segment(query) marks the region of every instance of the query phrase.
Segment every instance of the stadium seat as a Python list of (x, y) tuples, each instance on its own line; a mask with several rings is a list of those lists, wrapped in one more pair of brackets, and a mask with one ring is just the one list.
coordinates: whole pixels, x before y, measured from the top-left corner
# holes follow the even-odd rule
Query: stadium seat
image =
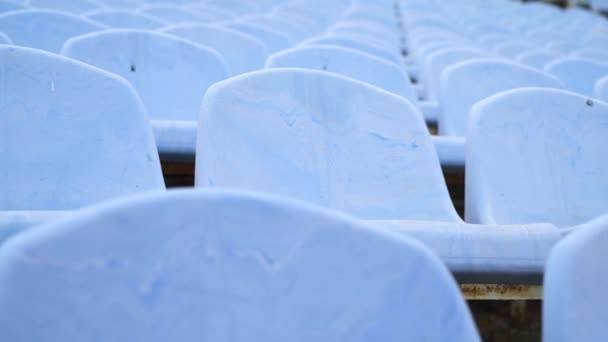
[(595, 48), (586, 48), (576, 51), (571, 55), (574, 57), (578, 57), (595, 61), (595, 62), (603, 64), (608, 64), (608, 47), (603, 49)]
[(503, 57), (511, 59), (515, 59), (517, 56), (523, 52), (528, 51), (534, 48), (532, 44), (524, 41), (514, 40), (510, 40), (505, 42), (504, 42), (497, 45), (494, 50), (497, 54)]
[(475, 103), (499, 92), (522, 87), (540, 87), (559, 88), (563, 87), (560, 81), (554, 77), (525, 66), (499, 59), (474, 59), (453, 65), (444, 70), (441, 77), (439, 99), (441, 107), (439, 114), (439, 131), (441, 135), (458, 136), (465, 136), (469, 112)]
[(290, 47), (290, 45), (288, 37), (281, 33), (270, 29), (263, 26), (245, 21), (235, 21), (237, 22), (222, 23), (222, 26), (235, 30), (254, 37), (264, 44), (268, 53), (274, 53)]
[(397, 64), (391, 63), (375, 56), (349, 48), (326, 45), (308, 45), (282, 51), (269, 57), (266, 62), (266, 68), (289, 67), (306, 68), (326, 71), (336, 73), (374, 85), (380, 88), (406, 98), (413, 103), (417, 103), (418, 99), (414, 89), (410, 83), (408, 75)]
[(123, 79), (82, 63), (43, 51), (20, 47), (0, 46), (0, 95), (1, 109), (0, 134), (2, 142), (0, 189), (0, 216), (30, 216), (32, 211), (71, 210), (128, 194), (146, 191), (165, 190), (157, 152), (144, 108), (134, 89)]
[(366, 41), (361, 40), (356, 37), (348, 36), (339, 36), (330, 34), (327, 34), (312, 38), (301, 43), (301, 45), (307, 45), (311, 44), (318, 45), (333, 45), (340, 46), (362, 51), (376, 56), (397, 64), (401, 64), (403, 62), (402, 58), (398, 53), (398, 51), (394, 51), (388, 50), (384, 47), (378, 46)]
[(163, 160), (181, 158), (185, 155), (189, 156), (195, 152), (190, 149), (195, 146), (196, 128), (196, 121), (204, 93), (210, 85), (229, 76), (224, 60), (214, 51), (167, 34), (136, 30), (109, 30), (76, 37), (66, 42), (62, 54), (77, 59), (121, 76), (130, 81), (140, 95), (150, 115), (155, 132), (158, 147)]
[(603, 77), (608, 75), (608, 64), (601, 64), (590, 60), (579, 58), (568, 57), (568, 58), (559, 59), (550, 63), (545, 67), (545, 71), (559, 78), (569, 90), (588, 96), (593, 96), (595, 83)]
[(426, 91), (425, 95), (428, 100), (437, 101), (439, 92), (442, 72), (448, 67), (467, 60), (487, 57), (491, 54), (478, 49), (463, 47), (459, 48), (449, 47), (441, 49), (429, 54), (422, 65), (420, 79), (426, 86)]
[(608, 102), (608, 76), (604, 77), (596, 82), (595, 87), (595, 97), (606, 102)]
[(554, 247), (549, 258), (545, 275), (544, 288), (543, 315), (543, 329), (544, 341), (561, 341), (565, 342), (588, 341), (603, 341), (608, 339), (608, 330), (605, 323), (605, 311), (608, 306), (608, 296), (605, 291), (608, 283), (608, 273), (604, 263), (608, 256), (608, 216), (604, 216), (589, 223), (579, 227)]
[(166, 25), (164, 22), (151, 16), (141, 13), (136, 13), (132, 11), (115, 9), (103, 9), (87, 13), (86, 17), (94, 21), (104, 24), (110, 28), (123, 29), (143, 29), (154, 30)]
[(95, 10), (100, 8), (100, 5), (93, 1), (83, 0), (28, 0), (28, 6), (32, 8), (54, 10), (73, 14), (78, 15), (90, 11)]
[(125, 199), (89, 209), (56, 223), (28, 232), (9, 241), (0, 251), (0, 340), (9, 341), (370, 341), (480, 341), (471, 316), (454, 280), (437, 257), (424, 246), (410, 239), (371, 227), (341, 214), (278, 198), (236, 192), (204, 192), (191, 190)]
[(605, 157), (604, 142), (608, 133), (608, 104), (593, 100), (578, 94), (556, 89), (526, 88), (507, 91), (488, 98), (476, 104), (472, 111), (467, 137), (466, 182), (466, 221), (472, 223), (521, 224), (527, 223), (548, 222), (563, 228), (583, 223), (608, 212), (608, 183), (605, 176), (608, 172), (608, 163)]
[(238, 31), (221, 27), (202, 24), (184, 24), (167, 27), (159, 31), (179, 37), (213, 49), (220, 53), (227, 63), (231, 73), (235, 75), (263, 68), (267, 55), (264, 45), (254, 37), (244, 34)]
[(196, 185), (200, 187), (233, 187), (273, 193), (297, 198), (369, 219), (408, 219), (461, 222), (449, 197), (432, 141), (421, 114), (409, 101), (364, 83), (332, 73), (313, 70), (281, 68), (260, 71), (222, 81), (210, 87), (203, 102), (199, 125), (196, 161)]
[(0, 15), (0, 31), (5, 33), (10, 37), (14, 44), (48, 51), (58, 53), (66, 40), (74, 36), (104, 29), (104, 26), (82, 17), (71, 15), (56, 11), (44, 10), (34, 10), (33, 9), (10, 12)]

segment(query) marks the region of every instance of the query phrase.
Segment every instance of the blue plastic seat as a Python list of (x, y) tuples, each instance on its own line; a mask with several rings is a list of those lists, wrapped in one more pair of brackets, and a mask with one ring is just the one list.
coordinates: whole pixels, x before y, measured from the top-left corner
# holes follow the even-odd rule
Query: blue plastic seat
[(78, 15), (90, 11), (95, 10), (100, 8), (101, 6), (93, 1), (85, 0), (28, 0), (28, 6), (32, 8), (41, 9), (57, 10), (58, 11), (75, 14)]
[(580, 227), (554, 247), (548, 262), (545, 276), (544, 287), (543, 316), (543, 333), (545, 341), (560, 341), (565, 342), (588, 341), (603, 341), (608, 339), (608, 330), (605, 323), (605, 311), (608, 306), (608, 296), (605, 291), (608, 283), (608, 273), (604, 263), (608, 258), (608, 216), (604, 216)]
[(40, 49), (52, 52), (59, 52), (64, 42), (68, 39), (75, 36), (104, 29), (104, 26), (82, 17), (71, 15), (56, 11), (44, 10), (22, 10), (10, 12), (0, 15), (0, 31), (5, 33), (10, 37), (14, 44), (29, 47)]
[(556, 89), (527, 88), (513, 90), (498, 94), (476, 104), (473, 109), (467, 134), (466, 187), (466, 221), (474, 223), (522, 224), (526, 223), (549, 222), (559, 227), (567, 227), (583, 223), (608, 212), (608, 162), (605, 157), (605, 141), (608, 134), (608, 104), (593, 100), (578, 94)]
[(250, 23), (246, 21), (235, 21), (237, 22), (223, 23), (222, 26), (235, 30), (254, 37), (264, 44), (268, 53), (273, 53), (290, 47), (289, 39), (283, 33), (270, 29), (258, 24)]
[(505, 58), (514, 59), (523, 52), (528, 51), (534, 48), (534, 45), (530, 43), (525, 41), (513, 40), (509, 40), (504, 42), (497, 45), (494, 50), (497, 54)]
[(201, 24), (183, 24), (169, 27), (162, 29), (161, 32), (177, 36), (216, 50), (225, 59), (232, 74), (236, 75), (258, 69), (263, 68), (267, 55), (266, 49), (262, 42), (251, 36), (242, 33), (238, 31), (216, 26)]
[(325, 45), (308, 45), (286, 50), (270, 56), (266, 62), (266, 67), (272, 68), (281, 67), (294, 67), (321, 70), (336, 73), (368, 83), (401, 96), (414, 103), (418, 102), (417, 96), (410, 82), (407, 74), (397, 64), (391, 63), (375, 56), (349, 48)]
[(161, 195), (136, 197), (89, 209), (55, 224), (45, 226), (9, 241), (0, 251), (0, 340), (9, 341), (242, 341), (480, 341), (471, 316), (455, 282), (439, 259), (424, 246), (408, 238), (382, 231), (340, 214), (282, 199), (245, 193), (180, 191)]
[(229, 76), (224, 60), (214, 51), (170, 35), (147, 31), (131, 30), (112, 30), (98, 32), (73, 38), (66, 42), (62, 54), (85, 62), (121, 76), (130, 81), (141, 96), (150, 116), (157, 140), (159, 151), (163, 159), (172, 158), (180, 158), (184, 155), (189, 156), (195, 152), (190, 150), (195, 146), (196, 122), (203, 96), (210, 85)]
[(437, 101), (440, 87), (441, 76), (444, 70), (450, 66), (464, 61), (478, 58), (489, 57), (490, 54), (478, 49), (463, 47), (448, 47), (436, 51), (428, 55), (422, 66), (421, 81), (426, 85), (426, 99), (433, 101)]
[(43, 51), (20, 47), (0, 46), (0, 95), (1, 109), (0, 134), (2, 142), (0, 165), (2, 172), (0, 179), (0, 240), (56, 215), (54, 211), (73, 210), (105, 200), (139, 192), (165, 190), (157, 152), (144, 108), (135, 91), (125, 80), (82, 63)]
[(453, 65), (444, 70), (441, 79), (439, 98), (441, 109), (439, 115), (439, 131), (441, 135), (460, 136), (465, 136), (469, 112), (475, 103), (497, 93), (511, 89), (525, 87), (539, 87), (560, 88), (564, 87), (559, 80), (552, 76), (535, 70), (531, 68), (504, 60), (496, 59), (475, 59)]
[(263, 70), (222, 81), (210, 87), (203, 102), (199, 124), (196, 167), (196, 186), (234, 187), (285, 195), (343, 211), (368, 219), (394, 219), (401, 218), (453, 222), (460, 221), (450, 200), (433, 144), (421, 113), (407, 100), (364, 83), (332, 73), (312, 70), (283, 68)]
[(386, 47), (374, 45), (374, 44), (356, 37), (344, 35), (339, 35), (328, 34), (310, 39), (303, 42), (302, 45), (312, 44), (317, 45), (333, 45), (340, 46), (362, 51), (376, 56), (397, 64), (403, 63), (402, 57), (398, 53), (398, 51), (387, 50)]
[(608, 76), (604, 77), (596, 82), (595, 87), (595, 97), (606, 102), (608, 102)]
[(594, 61), (580, 58), (570, 57), (557, 60), (550, 63), (545, 67), (545, 71), (559, 78), (569, 90), (588, 96), (593, 96), (595, 83), (603, 77), (608, 75), (608, 64), (601, 64)]
[(87, 13), (86, 17), (92, 20), (103, 24), (111, 28), (124, 29), (147, 29), (151, 30), (160, 28), (166, 24), (162, 21), (151, 16), (141, 13), (136, 13), (132, 11), (116, 9), (103, 9)]

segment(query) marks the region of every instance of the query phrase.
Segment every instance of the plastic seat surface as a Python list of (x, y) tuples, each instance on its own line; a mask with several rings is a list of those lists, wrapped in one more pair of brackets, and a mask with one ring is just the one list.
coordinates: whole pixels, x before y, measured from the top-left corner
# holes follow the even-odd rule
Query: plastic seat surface
[(198, 22), (202, 20), (195, 12), (169, 5), (150, 5), (139, 10), (139, 13), (143, 13), (157, 18), (170, 24), (175, 24), (185, 22)]
[(429, 100), (437, 100), (439, 91), (442, 72), (448, 67), (457, 63), (472, 59), (482, 58), (491, 56), (489, 54), (481, 50), (470, 48), (447, 47), (436, 51), (428, 55), (422, 66), (422, 76), (423, 82), (426, 86), (426, 95)]
[(544, 67), (549, 63), (557, 59), (557, 56), (547, 51), (543, 50), (532, 50), (530, 51), (524, 52), (520, 54), (516, 57), (516, 60), (521, 63), (536, 69), (540, 70), (544, 70)]
[(273, 53), (290, 47), (290, 43), (288, 37), (282, 33), (273, 30), (260, 25), (243, 21), (224, 24), (221, 25), (254, 37), (264, 44), (268, 53)]
[(406, 73), (399, 66), (372, 55), (352, 49), (335, 46), (308, 45), (300, 47), (282, 51), (269, 57), (266, 63), (266, 67), (293, 67), (314, 69), (337, 73), (349, 77), (368, 83), (406, 98), (413, 103), (417, 103), (418, 99)]
[(467, 136), (466, 215), (467, 222), (510, 224), (548, 222), (560, 227), (567, 227), (583, 223), (608, 212), (608, 183), (605, 176), (608, 172), (608, 163), (605, 157), (605, 143), (608, 132), (608, 104), (560, 89), (517, 89), (499, 94), (478, 103), (473, 109)]
[(608, 257), (608, 216), (604, 216), (579, 228), (556, 245), (549, 258), (545, 277), (543, 308), (543, 333), (545, 341), (573, 342), (578, 341), (601, 341), (608, 339), (608, 331), (605, 324), (605, 309), (608, 305), (608, 296), (605, 291), (608, 284), (608, 273), (605, 266), (605, 261)]
[(263, 68), (267, 54), (264, 44), (253, 37), (245, 34), (238, 31), (216, 26), (200, 24), (184, 24), (165, 28), (160, 31), (169, 34), (191, 41), (216, 50), (226, 61), (232, 75), (236, 75), (258, 69)]
[[(137, 89), (153, 121), (159, 150), (162, 155), (171, 155), (188, 154), (187, 147), (194, 142), (195, 124), (205, 90), (214, 83), (230, 76), (222, 57), (214, 51), (170, 35), (146, 31), (130, 30), (109, 30), (76, 37), (66, 42), (62, 54), (77, 59), (124, 77)], [(174, 121), (187, 121), (182, 123)]]
[(315, 45), (335, 45), (349, 48), (362, 51), (387, 60), (394, 63), (399, 64), (403, 61), (401, 57), (398, 53), (398, 51), (394, 51), (388, 50), (384, 47), (378, 46), (366, 41), (361, 40), (356, 37), (341, 35), (343, 36), (331, 35), (325, 35), (313, 38), (302, 43), (302, 45), (314, 44)]
[(597, 81), (595, 85), (595, 97), (606, 102), (608, 102), (608, 74), (607, 76)]
[(211, 87), (205, 97), (199, 122), (196, 168), (196, 185), (200, 187), (234, 187), (285, 195), (354, 214), (362, 218), (375, 219), (401, 218), (455, 222), (459, 221), (448, 194), (434, 147), (420, 112), (407, 100), (364, 83), (335, 74), (313, 70), (284, 68), (260, 71), (222, 81)]
[(289, 201), (250, 194), (188, 191), (133, 198), (90, 209), (57, 223), (34, 230), (10, 240), (0, 251), (0, 339), (10, 341), (56, 340), (61, 341), (308, 341), (318, 340), (327, 341), (480, 341), (471, 316), (455, 282), (436, 256), (422, 245), (408, 238), (379, 230), (342, 215)]
[(1, 32), (0, 33), (0, 44), (12, 44), (12, 42), (10, 38), (5, 34)]
[(66, 40), (74, 36), (104, 29), (106, 27), (90, 20), (77, 16), (71, 15), (56, 11), (42, 10), (21, 10), (0, 15), (0, 30), (9, 36), (14, 44), (48, 51), (58, 53)]
[(165, 189), (156, 148), (144, 108), (135, 91), (126, 81), (113, 75), (87, 65), (43, 51), (11, 46), (0, 46), (0, 112), (3, 118), (0, 122), (0, 170), (0, 210), (59, 210), (72, 209), (132, 193)]
[(95, 10), (100, 8), (100, 5), (92, 1), (84, 0), (29, 0), (28, 5), (29, 7), (39, 9), (47, 9), (60, 11), (74, 14), (78, 15), (89, 11)]
[(13, 2), (12, 1), (0, 0), (0, 13), (18, 10), (23, 9), (24, 6), (21, 4)]
[(597, 81), (603, 77), (608, 75), (608, 64), (602, 64), (589, 60), (578, 58), (564, 58), (552, 62), (545, 66), (545, 71), (559, 78), (563, 82), (567, 89), (571, 90), (578, 93), (589, 96), (593, 96), (594, 86)]
[(552, 76), (525, 66), (498, 59), (475, 59), (452, 65), (442, 72), (439, 99), (442, 108), (439, 117), (439, 131), (441, 135), (465, 136), (468, 118), (471, 107), (478, 101), (497, 93), (511, 89), (525, 87), (535, 87), (564, 88), (559, 80)]
[(91, 12), (86, 15), (89, 19), (99, 22), (111, 28), (122, 29), (145, 29), (152, 30), (157, 29), (165, 25), (165, 23), (151, 16), (141, 13), (136, 13), (132, 11), (112, 9), (105, 9), (102, 10)]

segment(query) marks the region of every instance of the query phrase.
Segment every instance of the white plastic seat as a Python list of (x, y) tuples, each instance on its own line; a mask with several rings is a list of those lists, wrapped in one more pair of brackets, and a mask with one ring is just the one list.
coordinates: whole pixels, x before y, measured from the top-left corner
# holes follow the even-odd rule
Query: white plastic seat
[(589, 341), (602, 341), (608, 339), (608, 330), (605, 323), (605, 311), (608, 304), (608, 296), (605, 290), (608, 283), (608, 273), (605, 266), (605, 261), (608, 257), (608, 215), (579, 227), (554, 247), (548, 260), (544, 284), (543, 317), (543, 333), (545, 341), (561, 341), (566, 342)]
[(603, 77), (608, 75), (608, 64), (601, 64), (591, 60), (569, 57), (556, 60), (545, 66), (545, 71), (555, 76), (561, 80), (568, 89), (581, 94), (589, 96), (593, 96), (594, 86), (597, 81)]
[(563, 88), (561, 82), (553, 76), (540, 72), (528, 67), (500, 59), (474, 59), (453, 65), (444, 70), (441, 77), (441, 83), (439, 97), (441, 107), (439, 118), (439, 131), (441, 135), (460, 136), (465, 136), (469, 112), (475, 103), (497, 93), (511, 89), (525, 87), (538, 87)]
[(57, 53), (59, 52), (64, 42), (71, 37), (91, 32), (105, 29), (105, 26), (84, 18), (56, 11), (44, 10), (23, 10), (10, 12), (0, 15), (0, 31), (5, 33), (10, 37), (14, 44), (29, 47), (35, 48)]
[(608, 104), (592, 100), (581, 95), (557, 89), (527, 88), (511, 90), (491, 97), (474, 105), (467, 134), (466, 187), (466, 221), (474, 223), (514, 224), (548, 222), (560, 227), (568, 227), (586, 222), (608, 212), (608, 182), (605, 176), (608, 172), (604, 142), (608, 133)]
[(414, 103), (418, 102), (417, 96), (409, 81), (409, 77), (399, 66), (372, 55), (352, 49), (342, 47), (325, 45), (308, 45), (300, 47), (284, 50), (267, 58), (266, 67), (270, 68), (283, 67), (294, 67), (321, 70), (336, 73), (368, 83), (401, 96)]
[(159, 31), (176, 36), (216, 50), (226, 61), (230, 70), (231, 74), (235, 75), (263, 68), (267, 53), (265, 47), (262, 42), (253, 37), (240, 32), (222, 27), (200, 24), (185, 24), (167, 27)]
[(341, 214), (282, 199), (251, 194), (228, 192), (180, 191), (159, 195), (131, 198), (92, 208), (54, 224), (45, 226), (8, 241), (0, 250), (0, 336), (3, 341), (245, 341), (456, 341), (471, 342), (480, 340), (460, 290), (440, 260), (423, 245), (408, 238), (377, 229)]
[(274, 53), (290, 47), (290, 45), (288, 37), (281, 33), (257, 24), (246, 22), (248, 21), (236, 21), (238, 22), (233, 22), (222, 24), (222, 26), (235, 30), (254, 37), (264, 44), (268, 53)]
[(157, 29), (165, 25), (164, 22), (151, 16), (141, 13), (136, 13), (132, 11), (115, 9), (103, 9), (87, 13), (86, 17), (90, 19), (103, 24), (111, 28), (122, 29), (148, 29), (150, 30)]
[(608, 102), (608, 76), (604, 77), (596, 82), (595, 87), (595, 97), (606, 102)]
[(323, 35), (303, 42), (302, 45), (307, 45), (311, 44), (316, 45), (333, 45), (340, 46), (362, 51), (376, 56), (397, 64), (400, 64), (404, 61), (397, 51), (386, 50), (386, 47), (378, 46), (366, 41), (351, 36)]
[(200, 187), (234, 187), (285, 195), (343, 211), (368, 219), (393, 219), (402, 218), (451, 222), (460, 222), (449, 197), (434, 147), (421, 113), (407, 100), (369, 85), (331, 73), (313, 70), (280, 68), (264, 70), (233, 78), (217, 83), (209, 89), (203, 102), (199, 124), (196, 167), (196, 185)]
[(62, 51), (64, 55), (77, 59), (121, 76), (130, 81), (141, 96), (150, 116), (155, 132), (159, 151), (164, 159), (191, 154), (190, 147), (195, 145), (196, 122), (201, 102), (207, 88), (214, 83), (230, 76), (222, 58), (214, 51), (170, 35), (147, 31), (133, 30), (108, 30), (72, 38), (66, 43)]

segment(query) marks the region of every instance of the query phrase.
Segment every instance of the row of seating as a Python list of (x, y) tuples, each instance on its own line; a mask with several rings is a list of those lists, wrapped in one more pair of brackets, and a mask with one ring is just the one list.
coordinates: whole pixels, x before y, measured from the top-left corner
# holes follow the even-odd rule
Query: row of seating
[[(237, 1), (124, 6), (116, 17), (154, 17), (161, 27), (107, 29), (79, 10), (74, 16), (52, 10), (28, 9), (0, 14), (0, 29), (14, 45), (0, 45), (0, 306), (10, 308), (0, 314), (0, 335), (6, 340), (34, 340), (56, 335), (59, 340), (106, 339), (121, 331), (124, 339), (191, 339), (207, 326), (208, 339), (284, 338), (305, 327), (302, 339), (478, 339), (454, 283), (436, 259), (436, 254), (460, 282), (541, 283), (547, 259), (556, 244), (554, 258), (592, 258), (579, 273), (573, 263), (547, 267), (547, 296), (568, 292), (574, 301), (575, 279), (600, 284), (607, 192), (603, 147), (608, 104), (569, 87), (566, 80), (494, 55), (478, 41), (476, 57), (450, 57), (434, 60), (444, 70), (431, 82), (424, 68), (435, 53), (460, 48), (456, 55), (468, 56), (474, 30), (486, 30), (490, 24), (526, 32), (526, 21), (497, 19), (497, 15), (537, 12), (547, 23), (563, 23), (562, 13), (501, 1), (320, 2), (259, 3)], [(235, 188), (284, 196), (271, 199), (260, 195), (211, 192), (165, 193), (160, 161), (196, 157), (196, 185), (200, 188)], [(450, 201), (438, 157), (441, 146), (460, 146), (463, 163), (466, 136), (466, 223), (459, 218)], [(564, 308), (548, 302), (546, 327), (573, 340), (602, 336), (601, 322), (569, 327), (556, 324)], [(70, 19), (99, 25), (98, 29), (70, 34), (57, 34)], [(421, 302), (437, 320), (405, 326), (397, 317), (419, 317)], [(343, 218), (342, 214), (323, 212), (282, 198), (293, 198), (350, 214), (363, 221)], [(432, 137), (426, 124), (439, 120), (440, 135), (454, 122), (454, 137)], [(585, 44), (603, 39), (585, 29), (568, 26)], [(575, 312), (597, 313), (602, 302), (582, 300)], [(137, 193), (159, 192), (79, 211), (80, 208)], [(264, 317), (289, 318), (272, 330), (260, 322)], [(196, 19), (187, 16), (208, 10), (220, 19)], [(466, 26), (492, 13), (484, 29)], [(82, 308), (98, 298), (107, 298), (84, 316)], [(336, 316), (347, 303), (357, 315)], [(372, 311), (378, 324), (360, 324)], [(127, 319), (138, 323), (128, 329), (117, 329)], [(438, 86), (437, 98), (429, 97), (433, 82)], [(345, 293), (345, 284), (361, 284)], [(86, 322), (85, 328), (73, 326), (75, 320)], [(48, 283), (31, 281), (42, 274)], [(56, 297), (43, 296), (57, 287)], [(121, 296), (108, 298), (108, 288)], [(374, 289), (366, 300), (358, 295)], [(55, 319), (57, 310), (69, 315)]]
[[(0, 339), (14, 341), (96, 341), (127, 340), (165, 341), (233, 340), (304, 341), (316, 340), (383, 341), (480, 341), (470, 314), (456, 284), (435, 254), (418, 242), (340, 214), (282, 198), (250, 193), (205, 190), (143, 195), (123, 199), (91, 208), (13, 239), (0, 249)], [(604, 284), (608, 281), (601, 256), (605, 255), (608, 236), (608, 215), (566, 238), (553, 249), (547, 265), (543, 307), (544, 341), (601, 341), (608, 335), (601, 314), (607, 303)]]

